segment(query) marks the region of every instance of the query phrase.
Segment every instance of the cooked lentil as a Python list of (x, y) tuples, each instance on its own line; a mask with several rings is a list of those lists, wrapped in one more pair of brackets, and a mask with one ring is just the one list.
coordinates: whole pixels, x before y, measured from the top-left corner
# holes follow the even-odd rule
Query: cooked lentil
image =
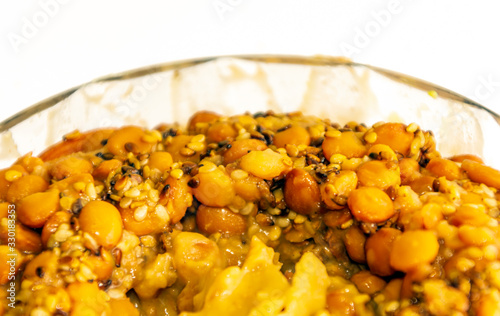
[[(0, 171), (0, 279), (2, 288), (0, 314), (19, 315), (203, 315), (494, 315), (500, 314), (500, 230), (499, 225), (500, 171), (487, 166), (474, 154), (445, 158), (438, 152), (431, 132), (421, 130), (417, 124), (379, 122), (371, 126), (350, 122), (344, 126), (298, 113), (278, 114), (270, 112), (226, 117), (210, 112), (199, 112), (193, 116), (185, 129), (162, 124), (150, 131), (136, 126), (82, 133), (75, 131), (37, 157), (27, 154), (10, 167)], [(15, 203), (16, 211), (16, 309), (8, 308), (9, 268), (7, 264), (8, 208)]]

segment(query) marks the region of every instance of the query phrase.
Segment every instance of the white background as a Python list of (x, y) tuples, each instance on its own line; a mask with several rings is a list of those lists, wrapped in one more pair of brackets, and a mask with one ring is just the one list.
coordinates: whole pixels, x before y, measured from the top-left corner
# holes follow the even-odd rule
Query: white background
[(2, 0), (0, 6), (0, 121), (37, 102), (59, 92), (101, 76), (151, 64), (210, 55), (251, 54), (347, 55), (355, 61), (371, 64), (409, 74), (443, 86), (471, 98), (500, 113), (500, 7), (497, 1), (463, 1), (399, 0), (356, 1), (350, 0), (279, 1), (259, 0), (151, 0), (147, 1), (49, 0)]

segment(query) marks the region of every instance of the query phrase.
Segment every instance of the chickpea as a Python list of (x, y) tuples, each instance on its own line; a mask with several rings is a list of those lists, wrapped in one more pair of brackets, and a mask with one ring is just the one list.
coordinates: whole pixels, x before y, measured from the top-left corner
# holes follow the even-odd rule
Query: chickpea
[(140, 314), (136, 307), (132, 304), (128, 298), (124, 298), (126, 299), (111, 299), (109, 303), (111, 310), (111, 314), (113, 315), (130, 316), (139, 316)]
[(417, 193), (417, 194), (421, 194), (427, 192), (434, 192), (433, 185), (436, 178), (431, 176), (420, 176), (414, 180), (409, 183), (409, 185), (413, 191)]
[(390, 255), (393, 243), (396, 238), (401, 235), (401, 231), (394, 228), (382, 228), (367, 239), (365, 247), (367, 263), (372, 273), (381, 276), (390, 276), (395, 272), (390, 263)]
[(193, 201), (192, 189), (188, 186), (189, 176), (184, 176), (179, 179), (170, 176), (164, 182), (165, 186), (164, 186), (162, 194), (160, 196), (159, 204), (164, 205), (166, 208), (170, 222), (170, 223), (174, 224), (180, 221), (184, 216), (186, 212), (187, 208), (191, 206)]
[(200, 234), (189, 232), (180, 232), (175, 238), (173, 242), (174, 257), (173, 257), (175, 267), (180, 278), (186, 282), (189, 281), (193, 282), (198, 280), (205, 275), (211, 270), (221, 266), (221, 255), (218, 247), (215, 242)]
[(227, 173), (219, 168), (215, 167), (212, 171), (204, 173), (201, 172), (196, 176), (199, 180), (199, 184), (193, 191), (194, 196), (204, 205), (216, 207), (224, 207), (230, 204), (235, 197), (235, 193), (233, 181)]
[(216, 113), (208, 111), (200, 111), (196, 113), (190, 118), (190, 119), (188, 123), (188, 130), (191, 131), (195, 131), (196, 129), (196, 125), (199, 123), (207, 123), (212, 122), (216, 120), (220, 117), (220, 115)]
[(78, 281), (69, 284), (66, 290), (72, 301), (72, 310), (71, 315), (77, 316), (92, 315), (111, 315), (111, 309), (108, 303), (109, 297), (105, 292), (100, 290), (96, 282), (89, 283), (87, 282), (78, 282)]
[(371, 222), (375, 223), (384, 222), (393, 216), (395, 212), (392, 201), (384, 191), (374, 187), (362, 187), (353, 191), (348, 198), (348, 204), (353, 216), (359, 221)]
[(170, 169), (173, 162), (173, 159), (171, 154), (167, 152), (155, 152), (150, 155), (148, 164), (151, 169), (155, 168), (161, 171), (162, 172), (164, 172)]
[(53, 161), (49, 170), (50, 175), (56, 180), (60, 180), (68, 177), (73, 175), (85, 173), (92, 173), (93, 169), (93, 164), (86, 159), (74, 156), (66, 156)]
[(286, 144), (297, 145), (304, 145), (309, 146), (311, 141), (310, 135), (306, 129), (300, 126), (295, 125), (283, 131), (276, 133), (274, 136), (273, 144), (278, 148), (284, 148)]
[(387, 145), (392, 148), (396, 152), (401, 154), (404, 156), (408, 156), (410, 152), (410, 148), (415, 134), (406, 131), (406, 125), (399, 123), (385, 123), (375, 128), (374, 131), (377, 135), (377, 138), (374, 144), (383, 144)]
[(350, 296), (348, 291), (336, 290), (327, 294), (327, 308), (332, 315), (339, 315), (352, 316), (356, 315), (355, 303), (351, 294)]
[(42, 227), (51, 215), (59, 209), (59, 192), (54, 190), (50, 190), (48, 191), (35, 193), (25, 197), (17, 203), (17, 214), (20, 221), (27, 226), (34, 228)]
[(44, 191), (48, 189), (49, 185), (47, 181), (41, 177), (36, 175), (26, 175), (14, 181), (10, 186), (7, 192), (6, 200), (10, 202), (16, 202), (27, 196), (35, 193)]
[(31, 152), (19, 158), (14, 164), (17, 165), (15, 164), (22, 166), (28, 173), (32, 173), (37, 166), (41, 166), (45, 163), (44, 162), (43, 160), (37, 157), (33, 157)]
[(469, 154), (463, 154), (459, 155), (456, 155), (449, 158), (452, 161), (460, 163), (467, 159), (468, 160), (474, 161), (481, 164), (484, 164), (483, 160), (479, 157), (475, 155)]
[(386, 286), (386, 282), (382, 279), (370, 273), (370, 271), (364, 270), (353, 275), (350, 280), (353, 282), (361, 293), (365, 293), (371, 295), (376, 293), (382, 290)]
[(449, 221), (452, 224), (456, 226), (460, 226), (465, 224), (478, 227), (486, 225), (489, 222), (490, 218), (486, 213), (486, 211), (474, 205), (468, 204), (463, 204), (458, 207), (456, 211), (450, 216)]
[(352, 219), (352, 216), (350, 212), (347, 208), (339, 210), (326, 212), (323, 219), (327, 226), (333, 228), (338, 227)]
[(243, 139), (239, 140), (231, 141), (231, 148), (224, 152), (223, 156), (224, 158), (224, 164), (228, 164), (236, 161), (251, 151), (262, 151), (268, 148), (266, 144), (263, 141), (255, 139)]
[(100, 252), (101, 252), (100, 256), (92, 255), (85, 259), (85, 263), (91, 268), (93, 273), (97, 276), (97, 280), (102, 280), (100, 281), (106, 280), (111, 278), (113, 270), (115, 266), (115, 263), (111, 254), (107, 249), (101, 249)]
[(7, 180), (6, 177), (6, 173), (9, 171), (17, 171), (22, 174), (20, 175), (23, 177), (27, 175), (28, 173), (21, 165), (15, 164), (9, 168), (1, 170), (0, 173), (0, 200), (7, 200), (7, 196), (8, 190), (12, 183), (12, 182)]
[(153, 145), (154, 144), (144, 141), (143, 138), (146, 134), (142, 128), (135, 126), (125, 126), (113, 132), (108, 139), (106, 147), (112, 154), (117, 155), (125, 155), (129, 152), (131, 152), (135, 155), (149, 153)]
[(141, 236), (158, 233), (165, 229), (169, 222), (163, 218), (159, 218), (153, 210), (148, 209), (145, 218), (139, 221), (137, 221), (135, 217), (135, 213), (136, 209), (126, 208), (119, 208), (119, 209), (123, 222), (124, 229), (133, 233), (138, 236)]
[(196, 153), (190, 156), (186, 156), (181, 154), (182, 149), (186, 147), (190, 143), (193, 136), (187, 135), (178, 135), (173, 137), (171, 142), (166, 147), (166, 152), (170, 153), (172, 157), (173, 161), (179, 161), (181, 162), (186, 161), (199, 162), (200, 153)]
[(229, 236), (236, 235), (240, 235), (246, 232), (247, 225), (245, 217), (240, 214), (235, 213), (226, 208), (208, 207), (204, 205), (200, 205), (196, 215), (196, 222), (199, 230), (206, 234), (220, 233)]
[(351, 259), (356, 262), (361, 263), (366, 263), (365, 249), (366, 237), (359, 227), (355, 226), (350, 226), (347, 230), (344, 236), (343, 240), (348, 254)]
[(433, 228), (443, 219), (442, 208), (439, 204), (435, 203), (428, 203), (421, 209), (421, 213), (423, 225), (426, 229), (431, 229)]
[(403, 185), (407, 185), (421, 176), (421, 175), (419, 171), (420, 168), (418, 163), (416, 160), (409, 158), (404, 158), (399, 161), (399, 165), (401, 180), (401, 184)]
[(460, 167), (454, 162), (450, 160), (442, 158), (437, 157), (431, 159), (427, 165), (426, 169), (438, 177), (446, 177), (446, 179), (451, 181), (456, 180), (462, 178), (461, 173)]
[(326, 137), (322, 144), (323, 153), (326, 159), (330, 160), (333, 154), (341, 154), (349, 158), (360, 158), (364, 156), (368, 150), (361, 140), (355, 133), (350, 131), (345, 131), (347, 132), (342, 132), (340, 136), (336, 137)]
[(395, 186), (400, 185), (401, 181), (400, 174), (400, 170), (398, 165), (391, 161), (391, 162), (372, 160), (374, 161), (369, 161), (363, 164), (358, 168), (357, 173), (358, 178), (361, 185), (365, 186), (376, 187), (380, 188), (381, 190), (385, 190), (391, 186)]
[(47, 246), (47, 243), (51, 235), (57, 231), (57, 229), (61, 224), (66, 223), (70, 223), (71, 218), (71, 214), (69, 212), (65, 211), (57, 211), (51, 215), (45, 223), (42, 230), (41, 237), (42, 242), (45, 247)]
[(500, 300), (500, 296), (498, 291), (492, 291), (492, 292), (482, 295), (477, 306), (476, 313), (476, 315), (481, 316), (498, 315), (500, 312), (500, 306), (499, 304)]
[(50, 147), (40, 154), (40, 158), (44, 161), (49, 161), (78, 152), (87, 152), (96, 150), (102, 147), (102, 142), (108, 138), (115, 130), (113, 129), (99, 129), (80, 134), (76, 137), (68, 138)]
[(241, 158), (240, 165), (242, 169), (256, 176), (266, 180), (270, 180), (278, 176), (285, 174), (291, 170), (292, 166), (292, 161), (290, 157), (276, 152), (270, 149), (267, 149), (263, 151), (252, 151)]
[(469, 159), (465, 159), (462, 163), (461, 167), (467, 174), (470, 179), (475, 182), (482, 183), (500, 190), (500, 171)]
[(318, 184), (310, 174), (302, 169), (293, 169), (286, 175), (286, 179), (284, 187), (284, 198), (286, 203), (289, 208), (300, 214), (306, 215), (318, 212), (320, 208), (321, 196)]
[(326, 182), (320, 185), (322, 199), (328, 208), (333, 209), (340, 209), (344, 208), (347, 202), (347, 199), (350, 194), (357, 186), (358, 182), (358, 178), (356, 172), (349, 170), (341, 170), (338, 174), (334, 173), (329, 174)]
[(120, 240), (122, 235), (122, 218), (117, 208), (110, 203), (96, 200), (97, 201), (91, 201), (82, 208), (79, 218), (80, 227), (82, 231), (87, 233), (95, 239), (97, 243), (105, 248), (110, 249), (114, 247)]
[(468, 245), (473, 246), (484, 246), (493, 243), (495, 240), (495, 236), (492, 230), (486, 227), (476, 227), (469, 225), (461, 225), (458, 230), (458, 236), (462, 242)]
[(11, 270), (11, 266), (9, 260), (13, 258), (16, 260), (13, 267), (16, 275), (21, 265), (21, 255), (15, 248), (11, 252), (11, 248), (6, 245), (0, 245), (0, 285), (8, 283), (12, 280), (12, 274), (9, 278), (9, 273)]
[(119, 160), (115, 159), (111, 159), (109, 160), (105, 160), (100, 163), (92, 172), (92, 176), (97, 180), (103, 181), (107, 179), (108, 175), (113, 171), (118, 169), (122, 167), (123, 163)]
[(432, 231), (418, 230), (411, 231), (406, 231), (396, 238), (393, 243), (393, 247), (390, 256), (390, 264), (395, 270), (407, 272), (417, 267), (417, 266), (431, 263), (437, 256), (439, 248), (439, 244), (436, 236)]
[(227, 122), (215, 122), (209, 126), (207, 131), (206, 136), (208, 142), (214, 142), (216, 143), (227, 140), (231, 140), (237, 137), (238, 133), (231, 123)]
[(30, 260), (27, 264), (23, 273), (23, 279), (28, 279), (38, 283), (42, 279), (47, 280), (51, 280), (55, 279), (58, 267), (58, 257), (51, 250), (47, 250), (35, 256), (31, 261)]
[(242, 198), (247, 201), (256, 201), (260, 199), (262, 195), (262, 191), (269, 187), (262, 179), (261, 179), (252, 175), (247, 175), (249, 176), (242, 179), (234, 179), (234, 187), (236, 194)]

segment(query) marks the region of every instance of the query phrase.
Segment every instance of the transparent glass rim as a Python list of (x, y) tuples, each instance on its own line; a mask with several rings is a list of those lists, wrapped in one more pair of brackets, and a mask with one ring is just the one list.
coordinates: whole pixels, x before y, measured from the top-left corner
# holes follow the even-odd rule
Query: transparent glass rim
[(485, 111), (491, 115), (500, 126), (500, 115), (488, 108), (466, 97), (448, 89), (421, 79), (394, 71), (367, 64), (354, 62), (344, 57), (318, 56), (309, 57), (305, 56), (283, 55), (221, 55), (206, 57), (189, 59), (162, 63), (133, 69), (114, 74), (103, 76), (64, 91), (39, 102), (19, 112), (0, 123), (0, 132), (6, 131), (34, 115), (54, 106), (71, 95), (83, 86), (93, 83), (130, 79), (170, 70), (178, 70), (190, 67), (222, 58), (234, 58), (257, 62), (317, 66), (359, 66), (364, 67), (395, 81), (400, 82), (423, 91), (436, 91), (440, 97), (445, 99), (454, 100)]

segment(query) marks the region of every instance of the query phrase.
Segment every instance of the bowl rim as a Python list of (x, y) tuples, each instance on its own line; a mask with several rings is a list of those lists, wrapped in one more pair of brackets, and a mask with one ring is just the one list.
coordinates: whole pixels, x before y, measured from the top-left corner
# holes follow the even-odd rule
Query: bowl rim
[(239, 55), (220, 55), (172, 61), (135, 68), (112, 74), (105, 75), (63, 91), (36, 103), (0, 122), (0, 133), (7, 131), (11, 128), (32, 116), (42, 111), (55, 105), (70, 96), (79, 89), (89, 84), (109, 81), (131, 79), (160, 72), (188, 68), (200, 64), (224, 58), (233, 58), (257, 62), (315, 66), (341, 66), (364, 67), (384, 76), (394, 80), (424, 91), (435, 91), (441, 97), (461, 102), (468, 105), (488, 112), (496, 121), (500, 126), (500, 115), (492, 110), (460, 94), (438, 85), (415, 77), (369, 64), (355, 62), (345, 57), (338, 57), (322, 55), (311, 56), (291, 55), (255, 54), (245, 54)]

